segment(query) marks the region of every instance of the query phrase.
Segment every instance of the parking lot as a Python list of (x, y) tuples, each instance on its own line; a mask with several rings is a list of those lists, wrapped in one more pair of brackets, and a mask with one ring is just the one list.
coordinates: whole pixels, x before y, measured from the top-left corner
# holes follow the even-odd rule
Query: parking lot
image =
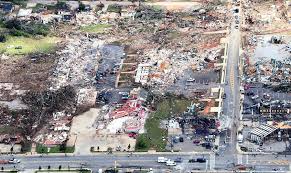
[(262, 84), (255, 84), (257, 85), (252, 85), (248, 88), (245, 89), (244, 100), (243, 104), (244, 108), (243, 113), (245, 118), (249, 118), (252, 116), (250, 115), (258, 116), (259, 114), (259, 112), (258, 105), (262, 105), (262, 101), (266, 101), (283, 102), (290, 102), (291, 100), (291, 93), (274, 92), (269, 88), (264, 88)]
[[(212, 142), (208, 142), (201, 136), (193, 136), (181, 135), (179, 136), (171, 137), (173, 138), (172, 142), (173, 146), (173, 150), (175, 151), (190, 152), (210, 152), (214, 144)], [(171, 150), (171, 144), (169, 140), (166, 148), (169, 150)], [(182, 137), (183, 138), (183, 142), (179, 139)], [(206, 145), (210, 144), (206, 149)]]

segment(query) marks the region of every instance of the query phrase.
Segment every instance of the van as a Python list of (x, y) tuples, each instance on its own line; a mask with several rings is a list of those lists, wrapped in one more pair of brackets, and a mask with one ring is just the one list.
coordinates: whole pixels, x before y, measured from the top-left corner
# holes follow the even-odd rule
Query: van
[(163, 157), (158, 157), (158, 158), (157, 162), (160, 163), (165, 163), (169, 160), (167, 158)]

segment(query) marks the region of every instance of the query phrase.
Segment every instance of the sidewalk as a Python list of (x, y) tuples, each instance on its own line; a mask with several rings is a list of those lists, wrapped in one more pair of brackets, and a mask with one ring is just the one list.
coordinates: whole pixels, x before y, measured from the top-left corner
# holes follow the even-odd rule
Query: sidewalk
[(30, 152), (23, 154), (16, 154), (19, 156), (33, 157), (37, 156), (41, 157), (42, 155), (45, 156), (82, 156), (92, 156), (105, 155), (122, 156), (126, 156), (131, 153), (134, 155), (209, 155), (214, 153), (212, 152), (163, 152), (150, 151), (146, 152), (114, 152), (111, 154), (106, 153), (108, 152), (90, 152), (92, 153), (88, 155), (84, 155), (80, 154), (79, 155), (72, 153), (59, 153), (41, 154), (31, 154), (31, 152)]

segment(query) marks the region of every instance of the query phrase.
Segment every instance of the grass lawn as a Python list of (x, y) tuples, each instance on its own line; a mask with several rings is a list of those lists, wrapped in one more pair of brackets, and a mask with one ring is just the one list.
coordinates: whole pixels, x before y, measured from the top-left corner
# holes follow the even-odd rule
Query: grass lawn
[(48, 53), (54, 51), (56, 47), (56, 42), (59, 40), (55, 37), (45, 37), (38, 39), (34, 38), (22, 37), (8, 36), (7, 39), (7, 41), (3, 43), (0, 43), (0, 52), (9, 55), (22, 55), (32, 53)]
[(166, 143), (166, 141), (162, 141), (162, 137), (167, 137), (168, 134), (166, 129), (162, 129), (160, 128), (160, 124), (161, 120), (166, 120), (171, 117), (171, 115), (182, 113), (188, 109), (186, 108), (190, 105), (191, 101), (190, 100), (173, 98), (169, 98), (159, 103), (158, 102), (157, 111), (150, 116), (147, 120), (145, 125), (146, 133), (139, 136), (137, 140), (136, 149), (138, 151), (146, 151), (149, 149), (154, 149), (158, 151), (165, 151)]
[(84, 26), (79, 29), (83, 32), (94, 33), (103, 33), (106, 31), (104, 30), (111, 27), (111, 25), (107, 24), (91, 24), (93, 25)]
[(61, 150), (60, 146), (51, 147), (48, 151), (48, 147), (38, 144), (36, 148), (36, 152), (39, 153), (73, 153), (75, 149), (75, 147), (65, 147), (65, 150)]

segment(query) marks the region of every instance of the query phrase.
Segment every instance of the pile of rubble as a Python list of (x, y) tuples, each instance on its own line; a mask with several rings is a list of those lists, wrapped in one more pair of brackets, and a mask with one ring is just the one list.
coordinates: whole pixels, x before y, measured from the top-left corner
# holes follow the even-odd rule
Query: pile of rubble
[(291, 42), (290, 37), (266, 36), (259, 37), (252, 37), (252, 44), (248, 47), (251, 47), (250, 51), (246, 51), (246, 60), (245, 71), (246, 75), (247, 75), (245, 79), (247, 83), (254, 82), (258, 82), (263, 83), (267, 85), (278, 85), (282, 83), (288, 84), (291, 80), (290, 75), (290, 71), (291, 57), (290, 59), (291, 51), (290, 44)]
[(40, 131), (33, 140), (34, 142), (42, 144), (46, 146), (51, 146), (60, 145), (64, 143), (67, 139), (68, 137), (68, 133), (70, 129), (70, 125), (72, 116), (70, 113), (66, 113), (63, 111), (61, 112), (59, 112), (53, 113), (53, 118), (49, 123), (48, 129), (46, 129), (46, 133), (43, 133), (43, 131)]
[(80, 87), (84, 88), (88, 87), (93, 86), (95, 74), (98, 62), (100, 55), (98, 50), (99, 46), (103, 44), (103, 41), (96, 39), (88, 39), (87, 37), (83, 37), (79, 35), (68, 38), (66, 45), (68, 45), (64, 49), (57, 53), (59, 57), (58, 62), (51, 78), (52, 88), (58, 88), (64, 86), (70, 85), (76, 87)]
[(146, 93), (144, 96), (144, 90), (140, 88), (134, 88), (129, 94), (129, 95), (125, 97), (124, 93), (120, 93), (123, 94), (123, 103), (112, 105), (110, 107), (106, 106), (103, 107), (103, 113), (105, 113), (103, 121), (98, 121), (97, 128), (99, 134), (106, 132), (113, 134), (128, 133), (144, 133), (144, 126), (146, 119), (148, 116), (148, 112), (149, 110), (145, 107), (143, 105), (146, 99)]

